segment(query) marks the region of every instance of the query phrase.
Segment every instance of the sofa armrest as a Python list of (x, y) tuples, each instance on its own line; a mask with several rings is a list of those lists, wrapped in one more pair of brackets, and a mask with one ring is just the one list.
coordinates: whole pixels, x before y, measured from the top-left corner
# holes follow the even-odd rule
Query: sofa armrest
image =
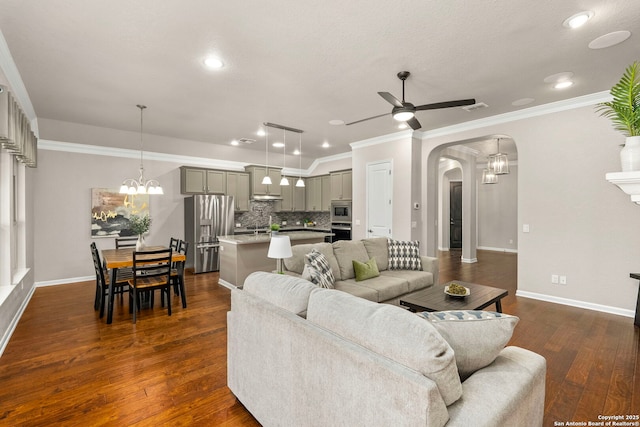
[(421, 256), (422, 270), (427, 271), (432, 273), (434, 282), (434, 286), (439, 284), (439, 262), (438, 258), (434, 257), (425, 256)]

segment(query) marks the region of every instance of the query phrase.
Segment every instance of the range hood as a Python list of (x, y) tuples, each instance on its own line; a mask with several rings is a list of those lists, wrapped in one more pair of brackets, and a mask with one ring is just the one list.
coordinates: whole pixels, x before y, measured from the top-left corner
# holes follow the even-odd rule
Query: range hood
[(264, 195), (252, 195), (252, 196), (251, 200), (260, 201), (275, 201), (282, 200), (282, 196)]

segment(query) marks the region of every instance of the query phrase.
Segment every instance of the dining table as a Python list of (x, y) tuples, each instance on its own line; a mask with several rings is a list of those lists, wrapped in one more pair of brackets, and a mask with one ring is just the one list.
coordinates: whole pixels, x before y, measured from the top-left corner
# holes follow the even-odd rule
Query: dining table
[[(130, 248), (110, 249), (106, 249), (102, 250), (103, 261), (106, 268), (110, 270), (110, 283), (108, 291), (107, 318), (106, 324), (111, 324), (113, 319), (114, 290), (116, 285), (118, 269), (129, 268), (133, 268), (133, 255), (136, 248), (128, 247)], [(174, 262), (181, 262), (186, 260), (186, 255), (177, 251), (173, 251), (171, 261)], [(164, 249), (170, 249), (165, 246), (146, 246), (142, 252), (147, 251), (152, 251)]]

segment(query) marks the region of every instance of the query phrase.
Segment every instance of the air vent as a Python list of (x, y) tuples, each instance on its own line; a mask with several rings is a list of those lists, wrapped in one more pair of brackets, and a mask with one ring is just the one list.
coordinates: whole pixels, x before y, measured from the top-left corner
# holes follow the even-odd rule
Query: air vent
[(462, 107), (462, 109), (463, 109), (469, 112), (480, 109), (489, 107), (488, 106), (488, 105), (482, 102), (477, 103), (472, 105)]
[(256, 141), (255, 139), (245, 138), (240, 138), (238, 141), (243, 144), (245, 144), (247, 145), (255, 143)]

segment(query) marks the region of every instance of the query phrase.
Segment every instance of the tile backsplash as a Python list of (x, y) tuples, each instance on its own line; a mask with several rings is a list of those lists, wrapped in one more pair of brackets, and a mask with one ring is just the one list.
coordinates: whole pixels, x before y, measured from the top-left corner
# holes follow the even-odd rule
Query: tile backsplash
[(317, 226), (323, 228), (330, 228), (330, 217), (329, 212), (276, 212), (278, 202), (274, 201), (250, 201), (248, 212), (235, 212), (235, 223), (240, 223), (242, 227), (252, 226), (256, 225), (261, 226), (265, 226), (269, 224), (269, 217), (271, 216), (272, 223), (282, 224), (282, 220), (287, 221), (287, 226), (295, 226), (297, 221), (302, 225), (304, 219), (308, 219), (312, 221), (316, 222)]

